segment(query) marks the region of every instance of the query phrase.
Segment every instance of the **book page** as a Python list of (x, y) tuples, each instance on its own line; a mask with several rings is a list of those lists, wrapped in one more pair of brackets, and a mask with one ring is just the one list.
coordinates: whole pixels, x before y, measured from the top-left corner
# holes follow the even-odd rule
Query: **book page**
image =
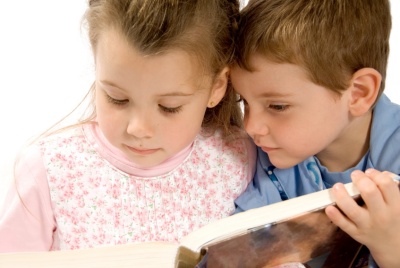
[(160, 242), (148, 242), (144, 243), (139, 243), (113, 246), (109, 246), (87, 249), (58, 251), (44, 252), (14, 253), (10, 253), (0, 254), (0, 267), (25, 268), (108, 268), (113, 267), (124, 268), (141, 267), (145, 268), (174, 267), (175, 259), (177, 248), (176, 244)]

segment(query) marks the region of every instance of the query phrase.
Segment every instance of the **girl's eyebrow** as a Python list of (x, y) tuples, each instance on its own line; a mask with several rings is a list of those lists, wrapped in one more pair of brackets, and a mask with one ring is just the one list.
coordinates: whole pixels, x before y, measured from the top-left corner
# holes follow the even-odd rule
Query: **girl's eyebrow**
[(100, 83), (104, 84), (120, 89), (124, 91), (128, 91), (123, 88), (110, 81), (106, 80), (100, 80)]
[[(163, 94), (160, 94), (157, 96), (162, 97), (173, 97), (177, 96), (186, 97), (192, 96), (195, 94), (193, 93), (185, 93), (181, 91), (174, 91)], [(114, 83), (107, 80), (100, 80), (100, 83), (109, 85), (110, 86), (117, 88), (124, 91), (128, 91), (123, 88), (119, 86)]]
[(161, 97), (165, 97), (180, 96), (185, 97), (192, 96), (195, 94), (191, 93), (190, 94), (178, 91), (174, 92), (171, 92), (163, 94), (158, 95)]

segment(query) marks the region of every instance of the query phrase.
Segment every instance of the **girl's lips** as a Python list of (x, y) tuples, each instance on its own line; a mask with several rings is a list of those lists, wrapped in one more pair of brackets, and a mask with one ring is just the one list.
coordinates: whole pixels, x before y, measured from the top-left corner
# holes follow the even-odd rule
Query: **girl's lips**
[(128, 149), (135, 153), (142, 155), (147, 155), (152, 154), (158, 151), (160, 149), (145, 149), (139, 148), (141, 149), (130, 147), (128, 145)]

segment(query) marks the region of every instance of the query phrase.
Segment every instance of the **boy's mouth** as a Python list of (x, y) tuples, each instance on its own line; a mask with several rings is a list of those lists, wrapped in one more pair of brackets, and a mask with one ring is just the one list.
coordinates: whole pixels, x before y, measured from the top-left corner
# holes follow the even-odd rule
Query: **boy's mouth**
[(267, 153), (278, 150), (278, 148), (274, 148), (270, 147), (261, 146), (261, 149), (265, 152)]

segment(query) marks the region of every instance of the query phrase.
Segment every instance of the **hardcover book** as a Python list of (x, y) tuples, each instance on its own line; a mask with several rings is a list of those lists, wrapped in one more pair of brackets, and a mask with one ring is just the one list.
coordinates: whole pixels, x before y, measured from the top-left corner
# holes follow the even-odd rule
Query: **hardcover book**
[[(191, 233), (182, 239), (180, 243), (154, 242), (137, 243), (113, 246), (106, 246), (88, 249), (42, 252), (4, 253), (0, 255), (0, 267), (7, 267), (20, 268), (24, 267), (35, 268), (44, 267), (53, 268), (72, 267), (76, 268), (101, 267), (149, 267), (202, 268), (227, 267), (231, 268), (260, 267), (273, 267), (289, 263), (298, 263), (311, 268), (322, 267), (326, 268), (335, 267), (367, 267), (369, 251), (334, 225), (325, 214), (324, 210), (326, 206), (336, 204), (329, 189), (317, 192), (233, 215), (213, 222)], [(347, 183), (345, 187), (351, 196), (361, 203), (359, 193), (351, 183)]]

